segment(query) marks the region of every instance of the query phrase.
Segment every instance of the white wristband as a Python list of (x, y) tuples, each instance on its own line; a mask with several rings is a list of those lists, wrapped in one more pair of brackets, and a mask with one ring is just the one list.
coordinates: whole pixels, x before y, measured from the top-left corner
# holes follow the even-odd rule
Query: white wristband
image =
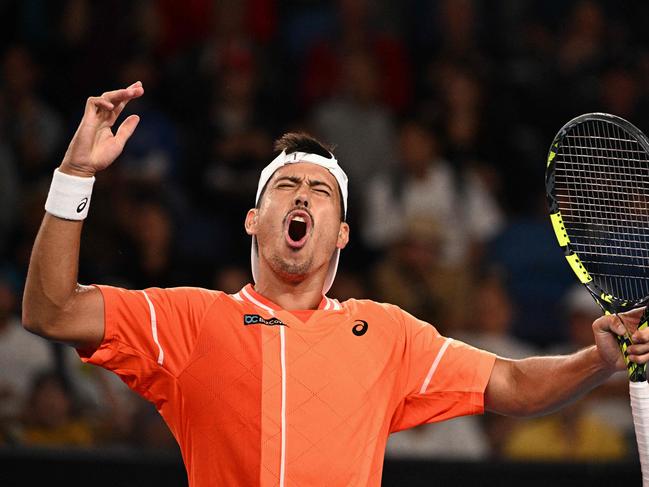
[(45, 204), (45, 210), (49, 213), (57, 217), (68, 220), (84, 220), (87, 216), (95, 177), (79, 177), (66, 174), (56, 169), (54, 173), (47, 200)]

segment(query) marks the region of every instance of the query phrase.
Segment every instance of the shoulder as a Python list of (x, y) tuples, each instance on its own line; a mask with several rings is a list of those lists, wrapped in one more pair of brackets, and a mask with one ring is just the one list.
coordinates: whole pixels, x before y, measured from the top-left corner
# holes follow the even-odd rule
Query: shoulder
[(223, 292), (195, 287), (185, 287), (163, 288), (154, 287), (138, 290), (130, 290), (113, 286), (97, 285), (103, 296), (105, 304), (111, 308), (116, 307), (123, 307), (142, 306), (156, 309), (160, 308), (181, 310), (185, 309), (204, 310), (214, 304), (235, 301), (233, 297)]
[(221, 291), (207, 289), (196, 287), (175, 287), (171, 288), (148, 288), (143, 290), (143, 292), (149, 295), (153, 294), (154, 295), (165, 296), (169, 299), (192, 300), (198, 299), (212, 301), (221, 299), (225, 299), (228, 295)]
[(392, 304), (374, 301), (367, 299), (350, 299), (340, 304), (351, 314), (359, 316), (364, 315), (383, 322), (390, 322), (401, 325), (409, 314), (397, 306)]
[(172, 288), (145, 290), (147, 292), (152, 291), (161, 295), (162, 299), (166, 299), (169, 303), (181, 308), (191, 308), (205, 312), (220, 312), (226, 309), (235, 308), (243, 304), (243, 301), (236, 296), (221, 291), (195, 287), (177, 287)]

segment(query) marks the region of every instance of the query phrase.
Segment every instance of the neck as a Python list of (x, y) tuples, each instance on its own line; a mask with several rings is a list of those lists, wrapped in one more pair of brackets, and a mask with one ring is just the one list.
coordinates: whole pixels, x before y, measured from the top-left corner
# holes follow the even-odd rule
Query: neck
[(287, 281), (268, 269), (260, 268), (258, 279), (254, 286), (255, 291), (278, 305), (282, 308), (288, 310), (298, 310), (317, 309), (322, 299), (323, 293), (324, 274), (316, 273), (298, 282), (287, 282)]

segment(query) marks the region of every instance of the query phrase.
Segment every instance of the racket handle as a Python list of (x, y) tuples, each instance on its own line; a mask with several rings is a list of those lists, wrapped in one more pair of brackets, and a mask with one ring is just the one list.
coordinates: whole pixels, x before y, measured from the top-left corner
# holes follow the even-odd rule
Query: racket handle
[(630, 382), (630, 395), (631, 405), (639, 456), (641, 465), (643, 483), (643, 487), (649, 487), (649, 384), (645, 381), (641, 382)]

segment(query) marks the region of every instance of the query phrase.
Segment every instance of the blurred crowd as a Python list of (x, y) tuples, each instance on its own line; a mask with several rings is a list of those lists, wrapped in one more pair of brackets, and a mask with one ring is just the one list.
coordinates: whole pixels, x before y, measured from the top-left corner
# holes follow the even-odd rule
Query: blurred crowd
[[(32, 243), (39, 226), (50, 180), (81, 117), (86, 97), (142, 80), (147, 93), (126, 108), (142, 118), (119, 161), (98, 177), (81, 250), (80, 281), (135, 288), (193, 285), (235, 292), (249, 280), (249, 239), (243, 230), (243, 217), (253, 201), (260, 170), (272, 159), (272, 141), (288, 130), (306, 130), (331, 145), (350, 178), (349, 219), (352, 232), (331, 297), (365, 297), (394, 303), (436, 326), (443, 333), (507, 357), (569, 352), (592, 343), (590, 324), (599, 312), (584, 290), (571, 288), (574, 280), (554, 240), (545, 208), (543, 176), (548, 145), (561, 125), (581, 112), (604, 111), (624, 117), (649, 130), (649, 32), (645, 28), (649, 5), (645, 2), (530, 0), (337, 0), (107, 0), (4, 0), (0, 6), (0, 445), (97, 447), (117, 445), (174, 451), (174, 441), (152, 407), (132, 395), (114, 376), (80, 362), (72, 349), (46, 343), (20, 327), (20, 299)], [(520, 421), (486, 415), (425, 426), (392, 436), (387, 455), (425, 458), (622, 459), (632, 454), (634, 447), (625, 381), (621, 376), (559, 414), (536, 420)]]

